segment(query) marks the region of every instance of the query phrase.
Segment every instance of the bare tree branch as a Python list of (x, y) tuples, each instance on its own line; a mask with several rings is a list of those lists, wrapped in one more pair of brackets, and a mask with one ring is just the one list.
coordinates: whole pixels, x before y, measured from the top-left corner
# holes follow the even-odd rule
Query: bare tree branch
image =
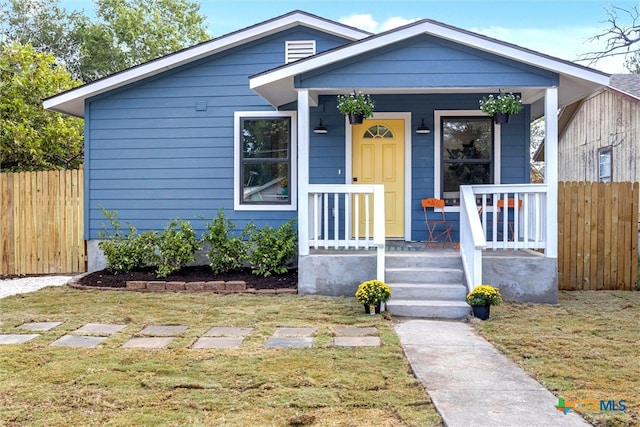
[[(589, 52), (581, 56), (581, 61), (590, 61), (589, 64), (595, 64), (598, 60), (609, 57), (618, 56), (625, 56), (640, 52), (640, 46), (638, 43), (640, 40), (640, 12), (637, 5), (630, 9), (626, 9), (612, 5), (611, 9), (605, 9), (609, 18), (604, 22), (608, 23), (609, 28), (587, 40), (588, 42), (602, 41), (606, 42), (604, 50), (599, 52)], [(630, 24), (626, 24), (629, 20)]]

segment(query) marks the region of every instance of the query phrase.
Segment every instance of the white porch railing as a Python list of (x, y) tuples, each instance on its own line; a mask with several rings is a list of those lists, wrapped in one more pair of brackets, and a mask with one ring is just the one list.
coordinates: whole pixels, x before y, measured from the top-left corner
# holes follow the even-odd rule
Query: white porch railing
[[(316, 249), (367, 249), (374, 247), (377, 251), (377, 279), (384, 282), (385, 226), (384, 185), (313, 184), (308, 186), (309, 218), (309, 247)], [(353, 220), (353, 218), (363, 218), (363, 223), (359, 220)]]
[(541, 249), (546, 247), (545, 236), (545, 211), (547, 186), (543, 184), (524, 184), (520, 185), (487, 185), (461, 186), (460, 237), (460, 250), (468, 286), (470, 290), (482, 283), (482, 250), (487, 249)]

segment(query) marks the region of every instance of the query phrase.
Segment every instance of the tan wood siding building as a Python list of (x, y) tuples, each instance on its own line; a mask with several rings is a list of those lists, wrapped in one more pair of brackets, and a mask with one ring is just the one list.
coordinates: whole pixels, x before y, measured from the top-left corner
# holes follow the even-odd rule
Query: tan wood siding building
[[(612, 182), (633, 181), (640, 181), (640, 99), (635, 97), (635, 93), (631, 93), (611, 87), (582, 101), (571, 105), (562, 112), (558, 122), (560, 127), (558, 161), (559, 181), (607, 181), (609, 176)], [(624, 75), (626, 80), (640, 81), (640, 75)], [(616, 81), (612, 76), (612, 86)]]

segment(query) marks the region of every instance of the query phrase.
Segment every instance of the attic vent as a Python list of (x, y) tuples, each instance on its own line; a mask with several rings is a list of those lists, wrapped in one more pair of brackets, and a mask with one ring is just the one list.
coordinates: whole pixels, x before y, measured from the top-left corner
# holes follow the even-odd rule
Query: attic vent
[(286, 57), (285, 59), (286, 63), (294, 62), (294, 61), (314, 55), (316, 52), (316, 44), (315, 40), (302, 40), (298, 41), (286, 41), (285, 52)]

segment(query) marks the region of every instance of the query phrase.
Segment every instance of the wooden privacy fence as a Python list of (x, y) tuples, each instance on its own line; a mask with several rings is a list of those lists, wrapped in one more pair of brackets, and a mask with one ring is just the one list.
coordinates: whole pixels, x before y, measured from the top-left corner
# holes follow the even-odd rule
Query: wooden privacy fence
[(558, 190), (558, 248), (559, 290), (631, 290), (635, 288), (638, 266), (638, 219), (639, 183), (560, 182)]
[(0, 274), (32, 274), (73, 273), (86, 271), (86, 256), (83, 235), (83, 170), (78, 170), (8, 173), (0, 173)]

